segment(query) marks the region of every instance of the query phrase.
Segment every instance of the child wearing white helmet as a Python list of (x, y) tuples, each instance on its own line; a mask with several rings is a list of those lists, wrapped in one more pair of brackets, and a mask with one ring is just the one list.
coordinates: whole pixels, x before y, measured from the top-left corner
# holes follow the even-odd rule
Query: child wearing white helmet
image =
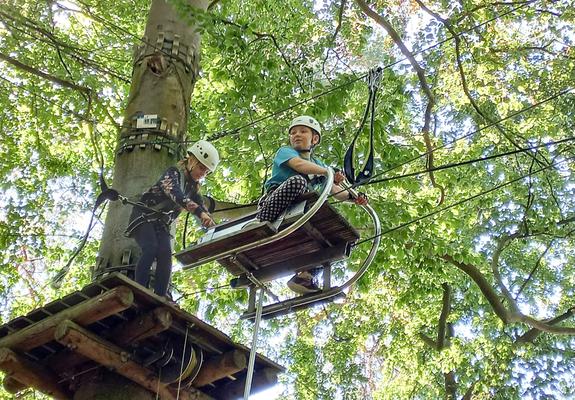
[[(318, 121), (313, 117), (304, 115), (293, 119), (288, 129), (290, 146), (284, 146), (279, 149), (274, 157), (271, 177), (266, 181), (265, 186), (266, 195), (260, 200), (256, 217), (259, 221), (273, 221), (301, 195), (310, 189), (316, 189), (313, 184), (315, 176), (326, 176), (328, 171), (326, 164), (313, 155), (313, 149), (321, 142), (321, 127)], [(288, 283), (288, 287), (299, 294), (311, 293), (320, 290), (315, 281), (315, 276), (321, 270), (314, 269), (296, 274)], [(361, 196), (355, 198), (348, 192), (337, 186), (346, 178), (342, 172), (335, 172), (334, 183), (332, 190), (336, 199), (343, 201), (353, 200), (356, 204), (363, 205), (367, 204), (367, 197)]]
[[(141, 249), (142, 253), (136, 266), (135, 275), (136, 282), (147, 287), (152, 263), (156, 259), (156, 268), (154, 288), (154, 292), (162, 297), (166, 295), (170, 280), (172, 265), (172, 253), (170, 231), (170, 225), (178, 216), (182, 210), (193, 213), (204, 227), (210, 227), (214, 225), (214, 221), (204, 205), (199, 191), (200, 187), (199, 182), (209, 173), (215, 170), (219, 162), (219, 154), (213, 145), (201, 139), (188, 149), (186, 158), (178, 162), (177, 167), (170, 167), (162, 175), (159, 180), (142, 195), (140, 201), (147, 209), (134, 206), (126, 232), (126, 235), (134, 238)], [(150, 208), (158, 211), (158, 213), (150, 212)]]

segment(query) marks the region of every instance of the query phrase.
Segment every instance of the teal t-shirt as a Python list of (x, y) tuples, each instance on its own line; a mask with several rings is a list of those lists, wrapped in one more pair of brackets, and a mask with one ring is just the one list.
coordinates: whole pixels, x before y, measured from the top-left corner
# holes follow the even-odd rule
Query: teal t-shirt
[[(282, 146), (277, 152), (274, 158), (273, 163), (271, 177), (266, 181), (265, 186), (266, 191), (275, 186), (278, 186), (289, 178), (296, 175), (301, 175), (289, 166), (287, 162), (294, 157), (298, 157), (304, 159), (296, 150), (289, 146)], [(327, 165), (320, 160), (312, 156), (310, 160), (307, 160), (327, 169)], [(308, 175), (311, 180), (315, 175)], [(314, 191), (319, 189), (314, 187)]]

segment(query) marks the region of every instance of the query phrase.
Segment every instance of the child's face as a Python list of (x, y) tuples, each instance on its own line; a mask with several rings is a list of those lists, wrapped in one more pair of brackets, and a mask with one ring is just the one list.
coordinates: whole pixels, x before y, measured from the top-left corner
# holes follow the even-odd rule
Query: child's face
[(199, 181), (205, 178), (210, 171), (209, 170), (205, 165), (200, 162), (197, 162), (190, 157), (190, 159), (188, 159), (188, 168), (190, 172), (190, 174), (195, 181)]
[(314, 134), (310, 127), (300, 125), (296, 125), (290, 129), (289, 134), (290, 145), (297, 151), (307, 150), (311, 149), (313, 145), (317, 144), (319, 139), (318, 135)]

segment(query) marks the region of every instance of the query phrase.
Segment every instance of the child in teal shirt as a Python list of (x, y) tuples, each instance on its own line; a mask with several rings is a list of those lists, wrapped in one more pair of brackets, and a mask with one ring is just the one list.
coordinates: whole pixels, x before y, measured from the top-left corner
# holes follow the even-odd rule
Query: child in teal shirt
[[(299, 197), (308, 190), (318, 190), (314, 182), (318, 176), (326, 176), (328, 172), (328, 166), (313, 155), (313, 149), (321, 142), (321, 127), (315, 118), (308, 116), (300, 116), (293, 120), (288, 129), (290, 146), (284, 146), (279, 149), (274, 157), (271, 178), (265, 182), (266, 195), (259, 202), (256, 218), (261, 221), (273, 221)], [(314, 280), (320, 269), (313, 269), (296, 274), (288, 283), (288, 287), (299, 294), (313, 293), (320, 290)], [(356, 204), (363, 205), (367, 204), (367, 198), (363, 195), (355, 198), (347, 191), (342, 189), (339, 185), (345, 178), (344, 174), (336, 171), (332, 188), (335, 198), (342, 201), (353, 200)]]

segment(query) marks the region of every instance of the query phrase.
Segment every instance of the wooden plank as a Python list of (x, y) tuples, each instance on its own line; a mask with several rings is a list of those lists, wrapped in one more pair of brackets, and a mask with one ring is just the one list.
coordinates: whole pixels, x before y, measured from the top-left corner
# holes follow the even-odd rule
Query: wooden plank
[(265, 223), (261, 225), (251, 227), (247, 229), (231, 233), (211, 241), (190, 247), (175, 254), (176, 259), (185, 265), (191, 264), (205, 257), (225, 251), (245, 244), (254, 242), (265, 237), (269, 237), (275, 233), (275, 230), (270, 223)]
[(247, 358), (245, 352), (234, 350), (218, 356), (215, 356), (205, 361), (198, 375), (192, 385), (195, 387), (201, 387), (216, 381), (230, 375), (232, 375), (245, 369), (247, 365)]
[(145, 339), (156, 335), (161, 332), (166, 331), (172, 324), (172, 315), (167, 307), (158, 307), (147, 313), (125, 323), (121, 324), (114, 328), (110, 336), (110, 340), (117, 345), (134, 344)]
[(72, 320), (81, 325), (88, 325), (124, 310), (130, 307), (133, 303), (134, 297), (133, 292), (128, 288), (123, 286), (119, 286), (109, 291), (105, 292), (98, 296), (85, 301), (63, 311), (59, 313), (46, 318), (21, 330), (0, 339), (0, 347), (5, 347), (20, 351), (27, 351), (44, 344), (52, 340), (56, 326), (65, 320)]
[(32, 387), (58, 400), (68, 400), (72, 398), (71, 394), (57, 384), (59, 378), (50, 371), (35, 364), (18, 355), (8, 348), (0, 348), (0, 369), (10, 376), (10, 378), (16, 380), (26, 386)]
[(170, 390), (164, 384), (160, 383), (158, 377), (150, 370), (130, 360), (129, 353), (125, 351), (121, 348), (109, 342), (103, 340), (97, 336), (71, 321), (62, 321), (57, 327), (54, 333), (54, 338), (62, 344), (108, 368), (112, 369), (117, 373), (131, 380), (154, 393), (159, 393), (162, 399), (175, 400), (176, 398)]
[[(270, 265), (252, 273), (256, 278), (264, 282), (272, 280), (298, 272), (330, 262), (342, 259), (347, 256), (347, 244), (340, 244), (337, 246), (319, 251), (319, 252), (302, 256), (297, 256), (290, 259), (285, 259), (272, 265)], [(241, 288), (248, 287), (251, 283), (244, 274), (232, 280), (232, 287), (237, 288)]]

